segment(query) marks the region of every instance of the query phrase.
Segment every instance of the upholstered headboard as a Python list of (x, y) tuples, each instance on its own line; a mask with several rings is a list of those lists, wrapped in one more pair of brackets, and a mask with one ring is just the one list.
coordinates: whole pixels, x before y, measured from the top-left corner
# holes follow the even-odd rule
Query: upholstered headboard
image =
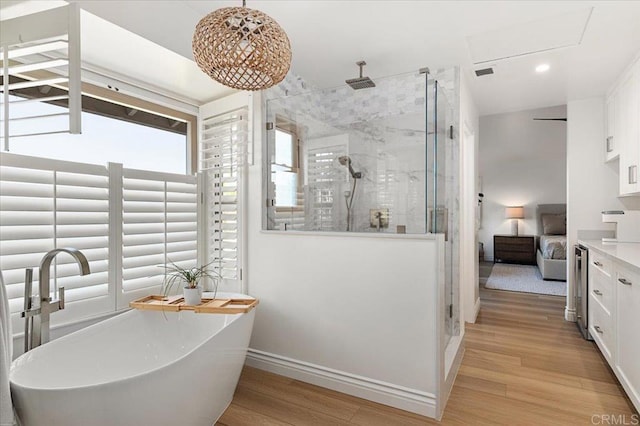
[(537, 234), (542, 235), (543, 233), (542, 214), (566, 214), (566, 204), (538, 204), (536, 211), (536, 217), (538, 230)]

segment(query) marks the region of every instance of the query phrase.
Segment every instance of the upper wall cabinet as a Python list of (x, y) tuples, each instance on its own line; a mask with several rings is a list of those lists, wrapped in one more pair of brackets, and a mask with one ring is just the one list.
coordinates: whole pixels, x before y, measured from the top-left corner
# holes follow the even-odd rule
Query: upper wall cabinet
[(606, 114), (605, 162), (619, 157), (619, 170), (620, 174), (619, 191), (619, 196), (640, 195), (640, 184), (638, 180), (640, 161), (640, 58), (637, 58), (633, 64), (623, 73), (616, 83), (615, 87), (610, 93), (606, 100)]
[(610, 161), (619, 157), (619, 122), (615, 120), (618, 118), (616, 111), (620, 108), (618, 104), (620, 100), (616, 89), (607, 98), (605, 104), (605, 161)]

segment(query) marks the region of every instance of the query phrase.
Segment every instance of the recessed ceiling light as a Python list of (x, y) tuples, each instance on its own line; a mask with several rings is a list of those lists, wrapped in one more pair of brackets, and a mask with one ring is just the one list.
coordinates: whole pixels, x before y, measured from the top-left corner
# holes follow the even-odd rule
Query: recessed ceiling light
[(535, 70), (537, 71), (535, 72), (542, 73), (548, 71), (550, 68), (549, 64), (540, 64), (542, 65), (538, 65)]

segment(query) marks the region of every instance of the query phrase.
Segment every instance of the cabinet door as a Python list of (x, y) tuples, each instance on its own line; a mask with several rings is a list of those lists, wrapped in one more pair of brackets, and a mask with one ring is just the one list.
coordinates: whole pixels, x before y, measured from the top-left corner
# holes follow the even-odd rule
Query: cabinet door
[(620, 155), (620, 195), (628, 195), (638, 192), (640, 188), (638, 181), (640, 158), (640, 129), (638, 121), (639, 114), (640, 102), (638, 67), (636, 66), (631, 73), (625, 77), (619, 89), (619, 95), (621, 99), (620, 122), (621, 126)]
[(618, 128), (616, 120), (616, 106), (618, 94), (616, 90), (606, 99), (605, 108), (605, 161), (609, 161), (619, 156), (619, 144), (617, 132)]
[(616, 367), (621, 383), (637, 408), (640, 404), (640, 285), (640, 273), (618, 264), (616, 268), (616, 315), (617, 334)]

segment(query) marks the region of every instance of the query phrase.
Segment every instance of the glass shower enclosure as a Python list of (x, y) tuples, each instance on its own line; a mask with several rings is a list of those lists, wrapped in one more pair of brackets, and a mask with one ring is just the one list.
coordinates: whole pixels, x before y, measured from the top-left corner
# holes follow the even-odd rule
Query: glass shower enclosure
[(266, 126), (267, 138), (264, 159), (266, 203), (264, 224), (267, 230), (289, 231), (418, 234), (445, 234), (445, 341), (459, 333), (457, 295), (459, 241), (458, 182), (459, 141), (454, 131), (457, 117), (455, 107), (451, 102), (457, 90), (453, 73), (444, 71), (433, 77), (426, 70), (374, 79), (375, 87), (355, 90), (346, 85), (331, 89), (308, 90), (298, 94), (271, 98), (266, 101)]

